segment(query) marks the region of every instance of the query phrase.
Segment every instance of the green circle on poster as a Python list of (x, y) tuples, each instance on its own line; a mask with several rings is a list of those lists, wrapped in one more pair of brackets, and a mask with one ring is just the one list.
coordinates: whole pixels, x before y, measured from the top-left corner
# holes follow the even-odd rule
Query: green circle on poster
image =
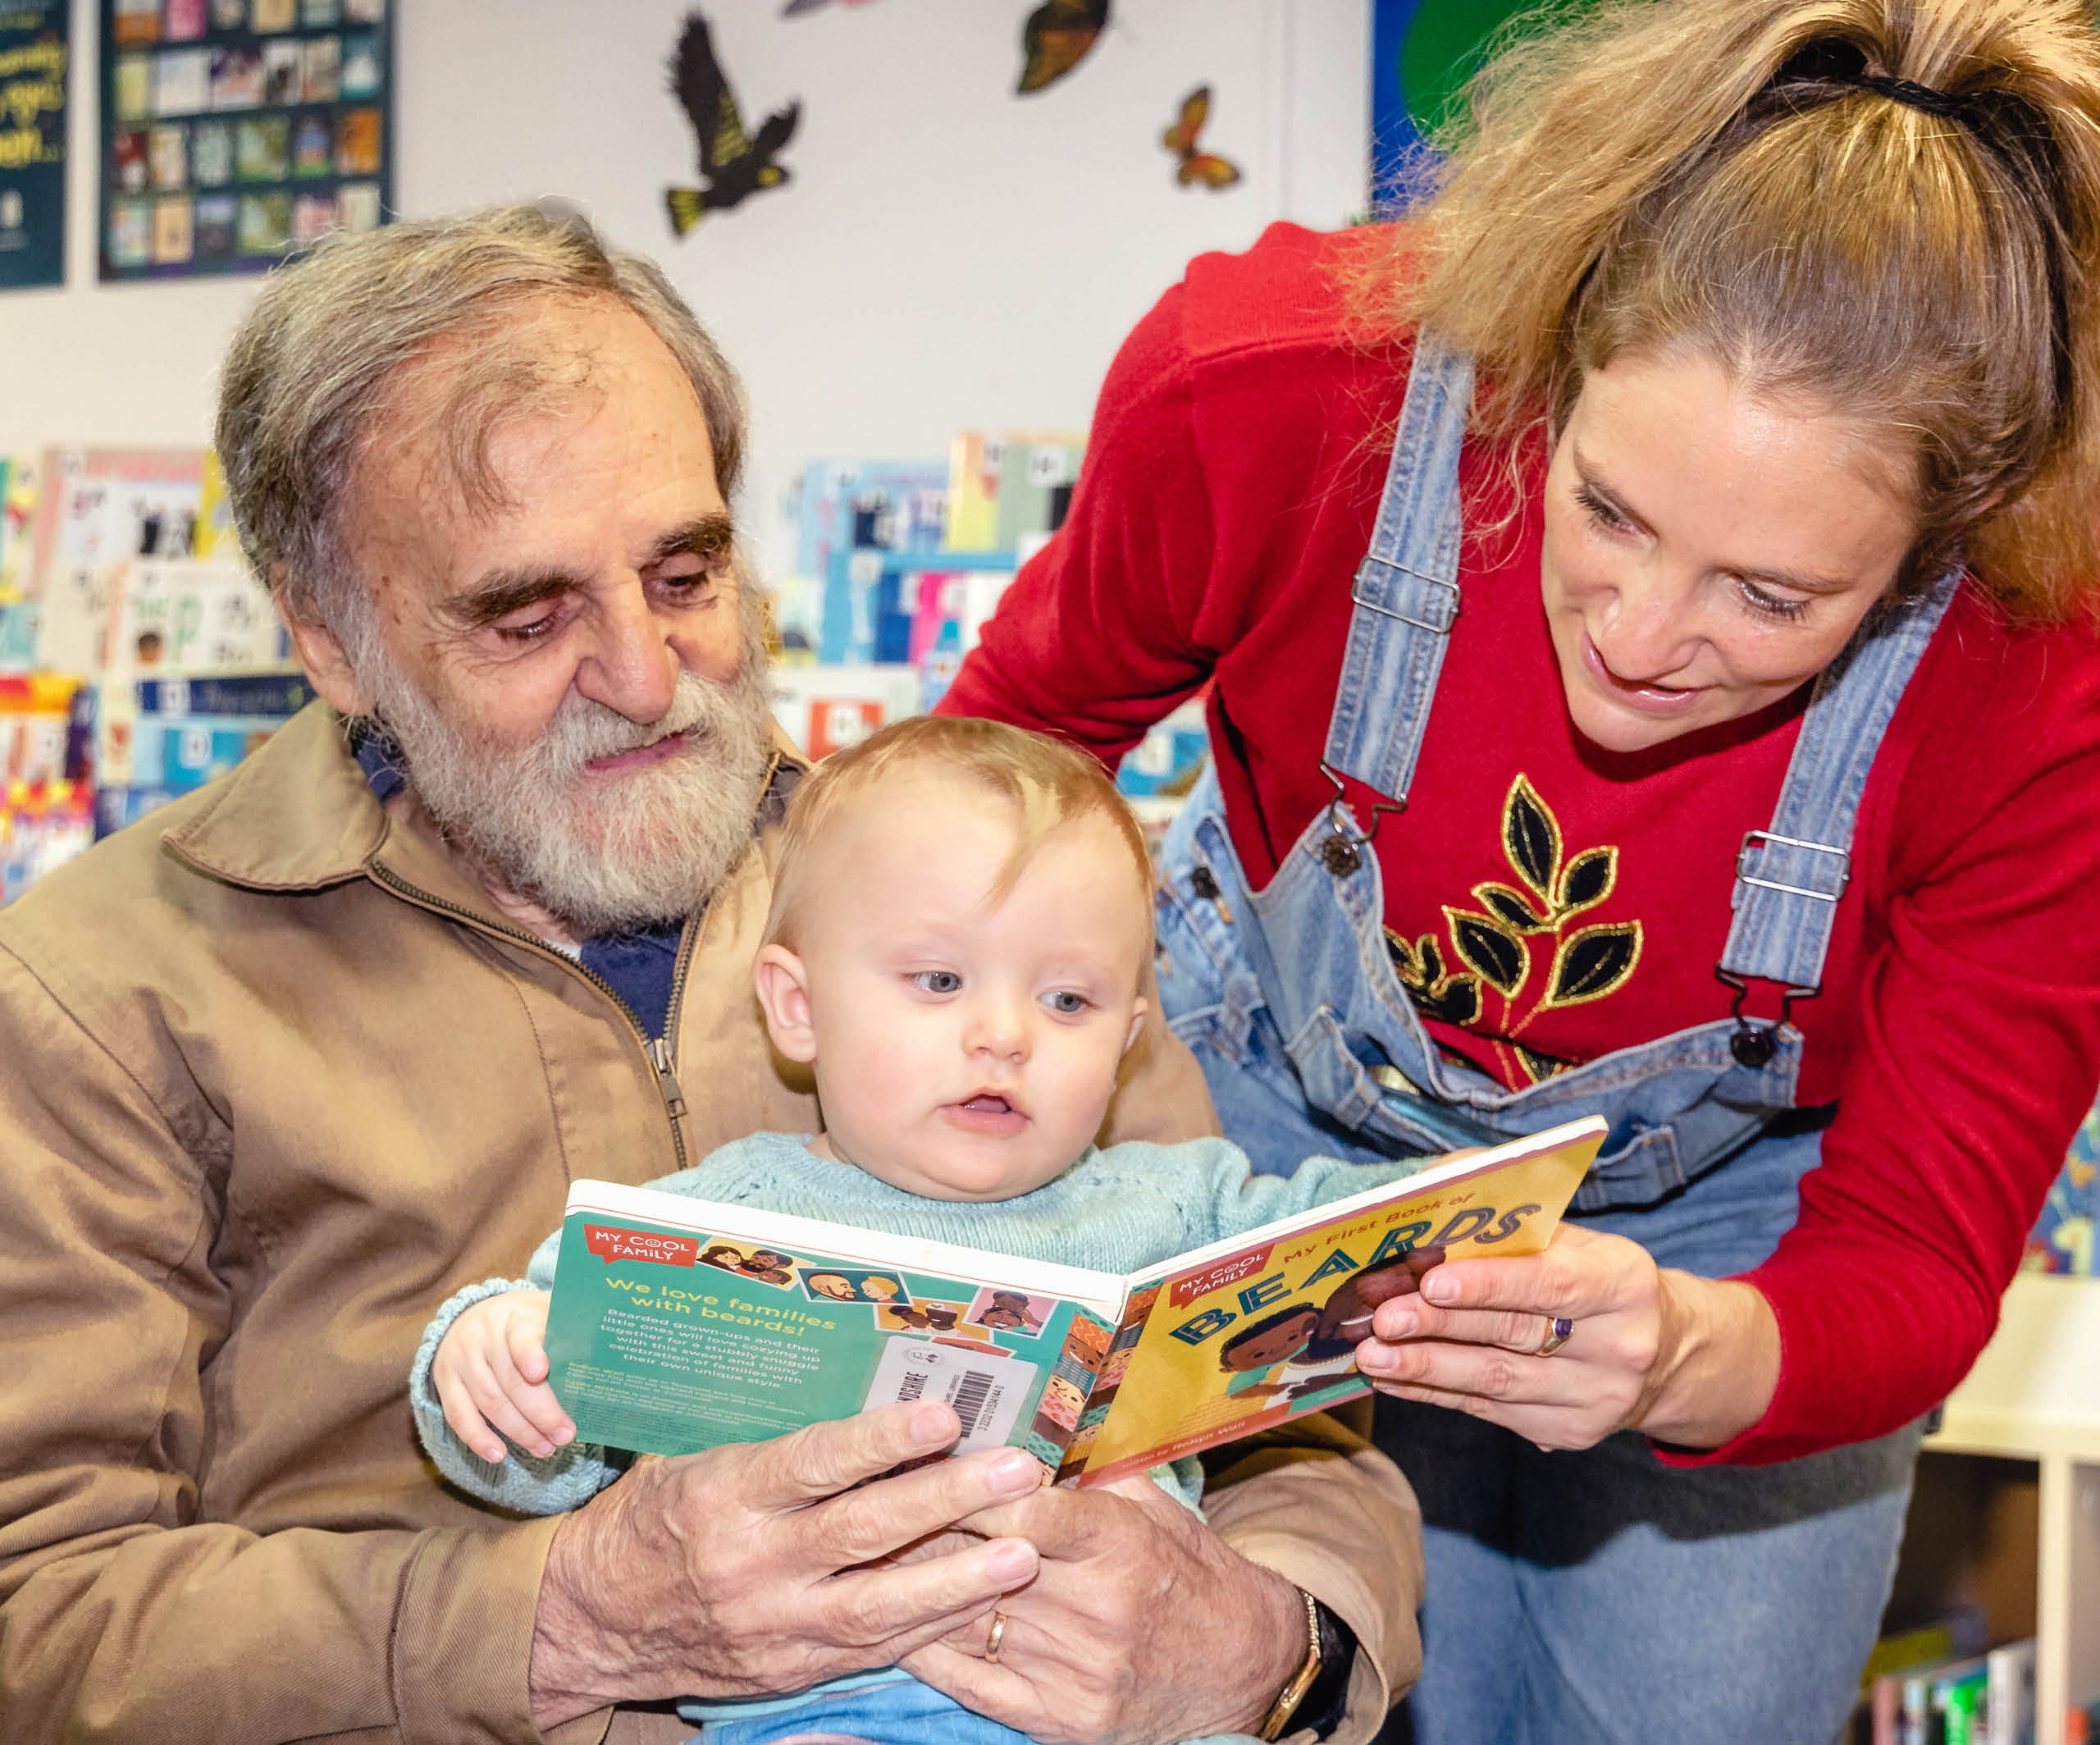
[[(1419, 0), (1406, 32), (1400, 53), (1400, 89), (1408, 113), (1425, 137), (1432, 135), (1452, 117), (1466, 84), (1478, 68), (1486, 47), (1511, 20), (1541, 10), (1533, 0)], [(1564, 15), (1569, 8), (1559, 7), (1554, 11)], [(1541, 15), (1541, 25), (1554, 15)]]

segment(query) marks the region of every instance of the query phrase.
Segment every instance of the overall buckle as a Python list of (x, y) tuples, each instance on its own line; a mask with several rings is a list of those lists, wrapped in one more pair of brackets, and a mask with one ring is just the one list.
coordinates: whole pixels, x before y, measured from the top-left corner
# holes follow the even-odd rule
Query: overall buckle
[[(1449, 634), (1459, 613), (1462, 593), (1455, 581), (1416, 570), (1388, 559), (1367, 553), (1352, 580), (1352, 605), (1440, 636)], [(1408, 578), (1431, 590), (1422, 602), (1423, 616), (1418, 617), (1365, 594), (1366, 581), (1372, 564)]]
[[(1753, 829), (1745, 833), (1736, 864), (1737, 879), (1747, 885), (1799, 897), (1836, 903), (1848, 884), (1850, 857), (1848, 850), (1781, 835), (1768, 830)], [(1836, 859), (1835, 889), (1820, 890), (1755, 875), (1749, 870), (1750, 860), (1760, 844), (1773, 844)]]

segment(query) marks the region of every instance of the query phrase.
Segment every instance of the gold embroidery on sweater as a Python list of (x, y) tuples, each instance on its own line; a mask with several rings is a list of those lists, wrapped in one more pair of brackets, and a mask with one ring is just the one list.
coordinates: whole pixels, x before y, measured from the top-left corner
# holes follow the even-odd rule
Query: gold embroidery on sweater
[[(1518, 884), (1485, 881), (1471, 890), (1478, 910), (1443, 905), (1450, 962), (1436, 934), (1411, 942), (1386, 928), (1386, 939), (1397, 975), (1418, 1009), (1455, 1026), (1480, 1026), (1488, 994), (1500, 999), (1495, 1046), (1532, 1083), (1550, 1077), (1566, 1065), (1516, 1040), (1540, 1013), (1606, 998), (1628, 984), (1642, 955), (1643, 932), (1640, 920), (1569, 925), (1608, 899), (1615, 887), (1619, 850), (1612, 844), (1586, 849), (1565, 861), (1559, 822), (1527, 776), (1519, 773), (1505, 797), (1502, 819), (1503, 848)], [(1543, 984), (1533, 989), (1534, 975), (1544, 967)]]

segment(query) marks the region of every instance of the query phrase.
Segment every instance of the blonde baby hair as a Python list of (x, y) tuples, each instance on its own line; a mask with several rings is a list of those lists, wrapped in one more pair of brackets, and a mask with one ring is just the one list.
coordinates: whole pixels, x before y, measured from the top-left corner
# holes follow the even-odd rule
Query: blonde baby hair
[(966, 717), (921, 716), (896, 723), (818, 763), (792, 795), (778, 854), (765, 941), (794, 949), (812, 849), (844, 810), (893, 775), (916, 769), (948, 771), (1014, 803), (1018, 816), (1015, 845), (988, 897), (995, 902), (1010, 892), (1042, 843), (1062, 825), (1095, 815), (1111, 823), (1128, 847), (1149, 925), (1152, 867), (1142, 832), (1129, 806), (1098, 761), (1063, 742), (1002, 722)]

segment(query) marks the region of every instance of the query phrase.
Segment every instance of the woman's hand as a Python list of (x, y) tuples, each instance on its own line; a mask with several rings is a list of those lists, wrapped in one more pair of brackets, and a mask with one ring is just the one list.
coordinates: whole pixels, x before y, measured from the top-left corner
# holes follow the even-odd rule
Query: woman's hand
[(898, 1662), (911, 1673), (971, 1707), (1039, 1740), (1101, 1745), (1150, 1745), (1215, 1733), (1253, 1730), (1305, 1656), (1304, 1611), (1296, 1588), (1280, 1575), (1242, 1560), (1188, 1510), (1145, 1478), (1085, 1491), (1049, 1488), (987, 1512), (966, 1525), (1033, 1542), (1041, 1560), (1034, 1581), (996, 1601), (1004, 1617), (996, 1664), (983, 1658), (991, 1623), (981, 1616)]
[[(1633, 1428), (1659, 1441), (1692, 1447), (1719, 1446), (1758, 1421), (1768, 1405), (1778, 1376), (1778, 1332), (1769, 1304), (1752, 1286), (1659, 1268), (1643, 1248), (1627, 1239), (1563, 1223), (1546, 1251), (1530, 1257), (1467, 1259), (1441, 1264), (1422, 1277), (1418, 1293), (1389, 1298), (1374, 1311), (1372, 1337), (1358, 1349), (1358, 1365), (1380, 1391), (1471, 1412), (1550, 1450), (1588, 1447), (1621, 1428)], [(1550, 1354), (1540, 1354), (1556, 1317), (1573, 1323), (1566, 1341)]]

